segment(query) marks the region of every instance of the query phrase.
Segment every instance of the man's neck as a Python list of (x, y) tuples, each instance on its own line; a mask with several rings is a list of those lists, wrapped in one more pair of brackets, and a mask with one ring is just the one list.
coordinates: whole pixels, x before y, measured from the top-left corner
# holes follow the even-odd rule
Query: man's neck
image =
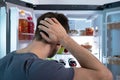
[(50, 45), (43, 42), (38, 41), (34, 40), (31, 42), (32, 43), (27, 46), (27, 47), (20, 50), (17, 50), (18, 53), (24, 53), (31, 52), (38, 56), (38, 57), (42, 59), (46, 59), (50, 50)]

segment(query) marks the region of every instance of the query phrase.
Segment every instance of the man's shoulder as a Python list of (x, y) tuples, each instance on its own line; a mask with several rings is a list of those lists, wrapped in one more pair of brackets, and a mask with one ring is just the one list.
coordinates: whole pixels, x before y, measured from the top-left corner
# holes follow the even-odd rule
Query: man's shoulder
[(52, 69), (52, 70), (62, 67), (64, 67), (64, 65), (55, 60), (46, 60), (38, 59), (34, 59), (32, 63), (31, 64), (30, 69), (32, 70), (36, 69), (35, 70), (39, 69), (37, 70), (41, 69), (42, 70), (47, 70), (45, 69), (50, 70)]
[(59, 80), (72, 80), (73, 79), (73, 75), (74, 73), (73, 68), (65, 68), (64, 65), (55, 60), (46, 60), (36, 59), (32, 64), (29, 69), (29, 75), (31, 75), (30, 79), (31, 78), (32, 78), (36, 76), (36, 78), (37, 78), (41, 79), (39, 78), (46, 80), (54, 80), (52, 79)]
[(34, 65), (55, 65), (60, 63), (56, 60), (49, 60), (45, 59), (45, 60), (37, 58), (38, 59), (34, 59), (33, 64)]

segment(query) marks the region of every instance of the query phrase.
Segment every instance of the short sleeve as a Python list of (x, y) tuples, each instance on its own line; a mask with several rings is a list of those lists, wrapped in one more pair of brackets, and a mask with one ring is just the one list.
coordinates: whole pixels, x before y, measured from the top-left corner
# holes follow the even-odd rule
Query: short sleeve
[(36, 60), (38, 61), (34, 61), (31, 66), (29, 70), (28, 79), (29, 80), (73, 80), (74, 72), (73, 68), (66, 68), (60, 63), (59, 63), (56, 61), (42, 60), (43, 61), (40, 60)]

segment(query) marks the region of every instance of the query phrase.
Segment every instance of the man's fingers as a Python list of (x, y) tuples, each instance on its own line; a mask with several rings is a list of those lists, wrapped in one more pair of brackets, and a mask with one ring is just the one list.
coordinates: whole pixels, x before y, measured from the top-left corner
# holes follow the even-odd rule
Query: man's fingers
[(50, 18), (45, 18), (45, 22), (46, 21), (51, 24), (54, 24), (54, 21)]
[(48, 29), (50, 25), (51, 26), (52, 25), (48, 22), (44, 20), (41, 20), (40, 23), (41, 24), (47, 27)]
[(46, 34), (49, 30), (49, 29), (42, 25), (40, 25), (38, 26), (39, 30), (42, 30), (46, 32)]
[(48, 38), (50, 37), (48, 37), (42, 32), (40, 32), (41, 35), (43, 39), (44, 39), (48, 42), (52, 41)]
[(55, 18), (51, 18), (55, 23), (60, 24), (58, 20)]

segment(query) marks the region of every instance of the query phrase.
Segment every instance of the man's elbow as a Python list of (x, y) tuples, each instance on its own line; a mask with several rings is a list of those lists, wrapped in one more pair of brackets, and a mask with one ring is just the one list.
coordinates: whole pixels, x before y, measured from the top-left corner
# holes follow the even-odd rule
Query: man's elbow
[(113, 76), (111, 72), (109, 71), (107, 71), (101, 74), (103, 75), (101, 77), (103, 78), (100, 80), (113, 80)]
[(113, 76), (111, 72), (109, 71), (108, 75), (105, 77), (108, 77), (108, 80), (113, 80)]

